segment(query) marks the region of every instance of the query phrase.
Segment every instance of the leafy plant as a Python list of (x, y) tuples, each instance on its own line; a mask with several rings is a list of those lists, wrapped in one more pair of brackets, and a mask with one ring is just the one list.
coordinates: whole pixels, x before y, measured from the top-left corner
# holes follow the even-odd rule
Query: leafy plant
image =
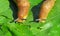
[[(60, 34), (60, 7), (59, 3), (60, 5), (60, 0), (57, 0), (54, 7), (53, 8), (50, 12), (48, 16), (48, 20), (47, 18), (46, 23), (43, 23), (31, 22), (33, 20), (33, 16), (32, 11), (33, 13), (32, 8), (38, 6), (36, 5), (40, 5), (38, 4), (42, 2), (42, 0), (29, 0), (29, 1), (31, 5), (28, 17), (26, 21), (22, 23), (16, 23), (14, 22), (10, 23), (10, 20), (11, 22), (14, 18), (13, 17), (13, 12), (11, 8), (10, 9), (10, 4), (8, 0), (0, 0), (0, 36), (60, 36), (59, 32)], [(33, 9), (36, 10), (39, 8), (39, 6), (37, 9)], [(37, 12), (39, 11), (35, 11)]]

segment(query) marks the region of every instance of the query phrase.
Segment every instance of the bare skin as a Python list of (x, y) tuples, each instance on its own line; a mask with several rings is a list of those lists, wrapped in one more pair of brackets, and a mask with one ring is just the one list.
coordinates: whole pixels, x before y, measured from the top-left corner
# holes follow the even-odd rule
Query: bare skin
[[(18, 22), (23, 22), (25, 18), (26, 19), (27, 18), (30, 5), (31, 4), (27, 1), (29, 0), (17, 0), (15, 1), (18, 7), (18, 18), (15, 20)], [(44, 0), (43, 5), (42, 3), (41, 9), (39, 15), (39, 21), (41, 22), (45, 22), (45, 19), (47, 19), (47, 17), (50, 11), (53, 7), (55, 3), (55, 0)]]
[(45, 22), (45, 20), (46, 20), (48, 15), (50, 11), (53, 7), (55, 3), (55, 0), (45, 0), (42, 5), (41, 8), (39, 15), (39, 21), (41, 22)]
[(29, 4), (28, 0), (17, 0), (15, 1), (18, 7), (18, 18), (15, 20), (18, 22), (24, 22), (28, 15), (28, 13), (30, 6), (30, 2)]

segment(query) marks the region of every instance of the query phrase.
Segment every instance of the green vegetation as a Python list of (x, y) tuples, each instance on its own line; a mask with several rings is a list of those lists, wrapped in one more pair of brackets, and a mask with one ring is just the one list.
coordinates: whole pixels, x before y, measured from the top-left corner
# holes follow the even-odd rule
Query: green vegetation
[(48, 16), (48, 20), (47, 18), (46, 23), (42, 23), (32, 22), (30, 21), (33, 21), (33, 15), (31, 9), (35, 6), (39, 4), (42, 0), (29, 0), (29, 1), (31, 5), (30, 9), (29, 14), (26, 21), (22, 23), (17, 23), (13, 22), (11, 23), (9, 22), (13, 20), (13, 12), (9, 6), (10, 5), (8, 1), (9, 0), (0, 0), (0, 36), (60, 36), (60, 0), (57, 0), (54, 7), (53, 8), (50, 12)]

